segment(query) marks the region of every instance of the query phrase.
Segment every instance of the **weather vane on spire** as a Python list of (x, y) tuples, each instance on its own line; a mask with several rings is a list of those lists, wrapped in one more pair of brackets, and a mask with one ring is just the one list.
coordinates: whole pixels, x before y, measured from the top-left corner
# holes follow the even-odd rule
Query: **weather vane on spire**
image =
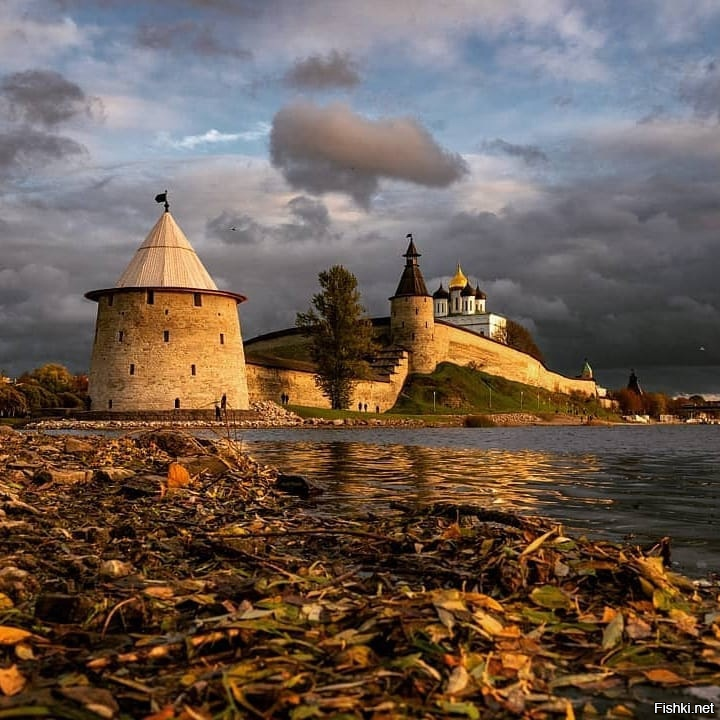
[(164, 203), (165, 212), (169, 212), (169, 203), (167, 197), (168, 192), (167, 189), (163, 193), (156, 195), (155, 200), (158, 203)]

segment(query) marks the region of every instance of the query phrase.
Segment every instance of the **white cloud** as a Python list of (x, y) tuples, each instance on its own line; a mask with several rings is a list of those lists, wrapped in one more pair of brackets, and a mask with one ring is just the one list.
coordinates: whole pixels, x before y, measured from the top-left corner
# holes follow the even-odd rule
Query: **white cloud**
[(165, 133), (161, 133), (158, 138), (160, 143), (178, 149), (186, 149), (191, 150), (204, 145), (212, 145), (222, 143), (230, 143), (240, 141), (249, 142), (258, 140), (268, 135), (271, 127), (268, 123), (260, 122), (253, 129), (237, 133), (223, 133), (213, 128), (202, 134), (198, 135), (188, 135), (176, 140)]

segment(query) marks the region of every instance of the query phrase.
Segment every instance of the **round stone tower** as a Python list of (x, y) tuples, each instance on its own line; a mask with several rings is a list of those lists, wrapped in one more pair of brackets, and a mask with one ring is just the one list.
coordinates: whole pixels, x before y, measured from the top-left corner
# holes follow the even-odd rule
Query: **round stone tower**
[(224, 401), (228, 408), (247, 409), (249, 405), (244, 354), (237, 305), (246, 299), (243, 295), (219, 290), (169, 211), (166, 201), (165, 210), (113, 288), (90, 291), (84, 296), (99, 303), (89, 376), (89, 392), (92, 410), (127, 412), (153, 410), (194, 409), (213, 410), (216, 403)]
[(410, 241), (405, 255), (406, 263), (398, 286), (394, 296), (390, 298), (391, 308), (391, 337), (393, 343), (410, 351), (409, 366), (411, 372), (432, 373), (436, 366), (436, 358), (434, 333), (435, 329), (432, 297), (428, 292), (417, 258), (421, 256), (416, 249), (411, 235), (407, 235)]

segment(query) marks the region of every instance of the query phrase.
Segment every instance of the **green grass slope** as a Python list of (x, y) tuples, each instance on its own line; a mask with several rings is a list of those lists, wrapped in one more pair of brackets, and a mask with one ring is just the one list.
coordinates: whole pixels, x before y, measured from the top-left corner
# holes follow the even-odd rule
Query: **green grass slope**
[(394, 407), (390, 412), (406, 414), (457, 414), (478, 413), (487, 414), (517, 412), (527, 412), (542, 415), (553, 415), (557, 412), (604, 417), (609, 414), (593, 399), (588, 400), (580, 395), (567, 395), (548, 391), (488, 374), (470, 367), (444, 362), (439, 365), (434, 373), (425, 375), (415, 374), (409, 377)]

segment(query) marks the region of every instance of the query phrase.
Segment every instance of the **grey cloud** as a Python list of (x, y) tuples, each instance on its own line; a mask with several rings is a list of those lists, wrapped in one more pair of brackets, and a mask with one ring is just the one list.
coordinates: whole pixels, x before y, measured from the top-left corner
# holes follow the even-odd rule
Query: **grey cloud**
[(237, 214), (225, 211), (218, 216), (208, 221), (206, 227), (207, 236), (218, 238), (222, 243), (229, 245), (253, 245), (262, 242), (266, 235), (265, 229), (246, 214)]
[(56, 72), (43, 70), (29, 70), (5, 76), (0, 85), (0, 94), (6, 107), (6, 111), (11, 120), (43, 125), (49, 127), (54, 126), (80, 115), (91, 116), (100, 103), (98, 99), (88, 98), (80, 87)]
[(716, 117), (720, 120), (720, 63), (713, 60), (704, 65), (699, 72), (687, 77), (681, 86), (681, 98), (690, 105), (699, 116), (705, 118)]
[(230, 43), (223, 42), (217, 31), (209, 25), (203, 25), (190, 21), (178, 21), (173, 23), (142, 24), (137, 28), (136, 37), (136, 42), (138, 46), (156, 50), (171, 50), (177, 52), (185, 52), (189, 50), (204, 57), (221, 56), (230, 56), (244, 60), (252, 58), (252, 53), (244, 48), (237, 47)]
[(546, 154), (536, 146), (530, 145), (523, 145), (513, 144), (499, 138), (483, 142), (480, 149), (485, 152), (496, 153), (501, 153), (513, 157), (521, 158), (527, 165), (536, 165), (548, 163), (548, 158)]
[(28, 128), (20, 128), (4, 133), (0, 133), (0, 176), (13, 174), (17, 172), (28, 172), (49, 162), (58, 161), (66, 157), (82, 155), (86, 152), (84, 147), (72, 139), (42, 132)]
[(286, 84), (292, 87), (309, 90), (320, 90), (339, 87), (344, 88), (351, 88), (357, 86), (361, 81), (356, 65), (349, 54), (333, 50), (327, 56), (313, 55), (302, 60), (298, 60), (286, 74), (285, 79)]
[(327, 208), (324, 203), (304, 196), (298, 196), (288, 201), (288, 207), (292, 214), (303, 223), (322, 231), (326, 231), (330, 223), (329, 213)]
[(372, 195), (377, 191), (380, 178), (393, 178), (431, 187), (446, 187), (468, 173), (467, 165), (461, 156), (444, 150), (421, 125), (409, 118), (369, 120), (352, 112), (346, 105), (338, 104), (323, 108), (308, 102), (297, 102), (278, 111), (273, 119), (271, 135), (271, 162), (282, 171), (290, 186), (316, 194), (334, 191), (348, 193), (360, 207), (369, 208)]
[(303, 196), (297, 196), (287, 203), (288, 210), (295, 221), (276, 225), (262, 224), (246, 213), (224, 211), (218, 216), (209, 220), (206, 225), (206, 234), (226, 245), (248, 245), (257, 246), (261, 244), (267, 247), (282, 243), (308, 241), (324, 241), (328, 240), (331, 222), (327, 208), (322, 202)]

